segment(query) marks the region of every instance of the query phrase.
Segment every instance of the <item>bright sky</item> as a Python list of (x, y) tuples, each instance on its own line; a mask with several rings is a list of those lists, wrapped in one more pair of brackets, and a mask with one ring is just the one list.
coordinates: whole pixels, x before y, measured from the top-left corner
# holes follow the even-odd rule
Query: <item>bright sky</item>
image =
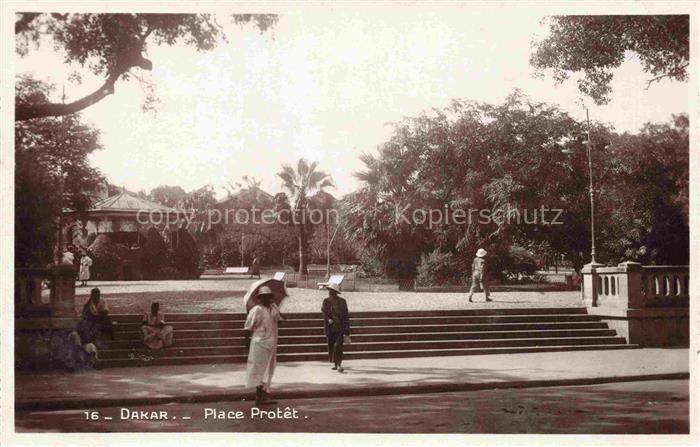
[[(348, 193), (359, 185), (351, 173), (363, 167), (357, 155), (372, 151), (392, 133), (387, 123), (436, 107), (446, 107), (452, 97), (499, 103), (516, 87), (535, 100), (557, 104), (578, 119), (585, 119), (585, 112), (577, 102), (581, 96), (573, 80), (556, 88), (551, 77), (534, 80), (529, 62), (531, 39), (546, 34), (541, 15), (521, 8), (516, 10), (432, 9), (340, 11), (329, 9), (282, 14), (274, 32), (262, 35), (250, 28), (228, 30), (229, 43), (203, 54), (189, 47), (151, 47), (149, 56), (153, 63), (152, 79), (160, 102), (157, 113), (143, 113), (141, 108), (145, 95), (136, 81), (118, 82), (115, 94), (82, 113), (101, 131), (104, 148), (91, 159), (112, 183), (134, 190), (149, 190), (161, 184), (181, 186), (188, 191), (211, 183), (223, 198), (223, 186), (246, 175), (262, 180), (262, 188), (273, 194), (281, 189), (275, 174), (282, 163), (294, 163), (300, 156), (319, 161), (321, 169), (331, 174), (337, 184), (336, 195)], [(646, 122), (666, 122), (675, 113), (688, 112), (688, 84), (664, 81), (645, 90), (647, 76), (632, 56), (615, 74), (612, 103), (598, 108), (588, 101), (592, 119), (611, 123), (619, 131), (636, 131)], [(33, 71), (37, 76), (65, 87), (69, 101), (99, 86), (99, 79), (86, 76), (80, 87), (65, 81), (67, 74), (61, 56), (53, 53), (50, 45), (16, 62), (16, 72)]]

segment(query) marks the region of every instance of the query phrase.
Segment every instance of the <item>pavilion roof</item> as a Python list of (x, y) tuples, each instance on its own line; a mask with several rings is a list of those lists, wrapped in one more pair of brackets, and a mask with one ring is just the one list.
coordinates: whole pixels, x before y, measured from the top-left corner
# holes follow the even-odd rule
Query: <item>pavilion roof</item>
[(96, 203), (87, 211), (90, 212), (130, 212), (135, 213), (139, 211), (158, 211), (168, 213), (181, 213), (185, 210), (179, 210), (138, 197), (124, 191), (120, 193), (102, 200)]

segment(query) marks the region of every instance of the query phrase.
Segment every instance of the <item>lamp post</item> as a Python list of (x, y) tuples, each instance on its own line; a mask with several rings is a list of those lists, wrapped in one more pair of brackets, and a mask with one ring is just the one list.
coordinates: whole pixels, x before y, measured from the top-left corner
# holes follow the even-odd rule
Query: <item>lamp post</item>
[(590, 124), (589, 113), (588, 108), (586, 108), (587, 126), (587, 150), (589, 170), (589, 189), (590, 193), (591, 215), (591, 260), (590, 265), (598, 265), (595, 259), (595, 252), (596, 254), (595, 245), (595, 217), (594, 209), (595, 211), (594, 190), (593, 184), (592, 161), (591, 149)]
[[(589, 175), (590, 214), (591, 236), (591, 262), (585, 265), (591, 267), (602, 266), (595, 259), (596, 252), (595, 245), (595, 204), (593, 180), (592, 161), (591, 141), (590, 130), (591, 127), (588, 108), (586, 107), (586, 113), (587, 127), (586, 144), (588, 161)], [(562, 151), (567, 154), (572, 154), (571, 150), (566, 149)]]

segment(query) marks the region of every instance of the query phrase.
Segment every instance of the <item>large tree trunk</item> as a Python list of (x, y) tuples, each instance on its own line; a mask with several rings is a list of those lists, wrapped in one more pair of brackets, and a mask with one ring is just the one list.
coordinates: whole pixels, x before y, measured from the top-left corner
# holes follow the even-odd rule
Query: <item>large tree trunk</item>
[(299, 242), (299, 274), (308, 274), (307, 261), (306, 249), (307, 243), (307, 237), (305, 229), (301, 224), (298, 238)]

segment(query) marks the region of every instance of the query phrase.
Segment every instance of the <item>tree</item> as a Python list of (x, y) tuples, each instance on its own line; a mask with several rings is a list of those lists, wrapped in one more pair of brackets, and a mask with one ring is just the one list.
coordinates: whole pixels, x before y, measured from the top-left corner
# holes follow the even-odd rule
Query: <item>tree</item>
[[(451, 106), (397, 122), (393, 135), (378, 148), (378, 154), (361, 157), (367, 168), (357, 174), (362, 186), (343, 200), (343, 216), (349, 236), (356, 242), (364, 259), (379, 258), (388, 277), (415, 277), (422, 256), (427, 253), (452, 254), (454, 270), (468, 272), (476, 249), (482, 246), (491, 252), (496, 275), (532, 274), (531, 255), (544, 253), (563, 254), (579, 270), (591, 246), (588, 164), (585, 137), (587, 127), (552, 105), (535, 102), (515, 91), (500, 106), (456, 99)], [(600, 261), (616, 263), (623, 259), (650, 263), (687, 263), (688, 146), (687, 117), (677, 117), (672, 125), (648, 125), (637, 135), (617, 135), (613, 129), (594, 123), (590, 132), (596, 202), (596, 237)], [(431, 223), (425, 213), (438, 212)]]
[(597, 104), (608, 103), (611, 90), (610, 83), (613, 77), (613, 70), (623, 63), (626, 52), (634, 52), (639, 58), (645, 71), (653, 77), (647, 81), (646, 88), (664, 78), (685, 81), (688, 75), (689, 57), (689, 15), (621, 15), (617, 16), (557, 16), (550, 19), (550, 36), (536, 43), (530, 61), (540, 75), (544, 69), (553, 69), (555, 81), (558, 85), (568, 79), (571, 73), (583, 72), (583, 79), (578, 81), (578, 90), (594, 99)]
[[(19, 55), (26, 55), (32, 43), (39, 47), (43, 36), (48, 35), (56, 48), (64, 51), (66, 63), (75, 63), (104, 78), (103, 83), (90, 94), (64, 104), (51, 102), (48, 98), (17, 98), (15, 108), (15, 119), (19, 121), (50, 116), (60, 116), (77, 112), (94, 104), (114, 93), (117, 80), (140, 79), (139, 70), (152, 70), (153, 62), (146, 58), (149, 44), (162, 45), (171, 45), (181, 41), (201, 52), (213, 49), (224, 36), (222, 27), (212, 14), (62, 14), (18, 13), (15, 24), (16, 50)], [(233, 22), (240, 25), (251, 23), (262, 33), (276, 24), (278, 16), (269, 14), (236, 14), (231, 17)]]
[[(97, 189), (103, 181), (100, 172), (89, 165), (88, 154), (102, 148), (97, 130), (82, 122), (80, 114), (59, 118), (49, 117), (26, 122), (15, 122), (15, 262), (17, 266), (44, 265), (52, 260), (52, 249), (61, 250), (58, 246), (54, 247), (63, 210), (83, 211), (90, 207), (93, 197), (91, 193)], [(16, 96), (24, 100), (34, 99), (40, 101), (52, 93), (53, 86), (22, 75), (16, 83)]]
[(281, 170), (277, 175), (283, 181), (282, 185), (288, 195), (283, 194), (275, 197), (276, 206), (279, 211), (286, 211), (291, 215), (289, 219), (297, 230), (299, 246), (299, 274), (307, 274), (308, 241), (312, 227), (310, 212), (310, 198), (314, 193), (322, 191), (326, 188), (335, 186), (332, 179), (327, 173), (317, 170), (317, 162), (310, 163), (302, 157), (297, 163), (296, 170), (289, 165), (283, 165)]
[(149, 200), (153, 201), (172, 208), (176, 207), (180, 202), (184, 200), (187, 194), (181, 186), (173, 186), (161, 185), (151, 190), (148, 196)]
[(607, 200), (603, 202), (603, 217), (611, 224), (601, 226), (602, 253), (615, 262), (631, 260), (647, 264), (688, 264), (690, 252), (689, 239), (688, 189), (689, 173), (689, 146), (688, 119), (686, 115), (674, 116), (671, 123), (654, 124), (646, 123), (638, 134), (612, 135), (610, 139), (610, 156), (608, 160), (608, 172), (601, 185), (605, 190), (600, 192)]

